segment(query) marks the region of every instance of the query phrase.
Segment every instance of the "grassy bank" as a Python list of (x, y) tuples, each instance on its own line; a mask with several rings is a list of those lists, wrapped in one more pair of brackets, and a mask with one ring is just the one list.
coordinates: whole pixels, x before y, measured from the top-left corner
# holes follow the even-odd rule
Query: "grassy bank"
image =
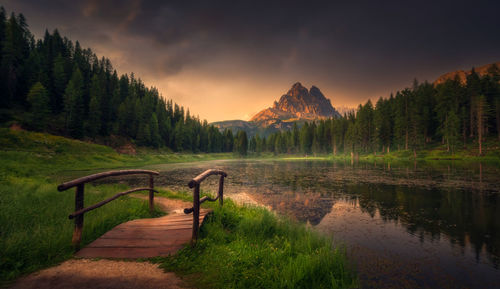
[[(164, 154), (151, 151), (144, 151), (134, 156), (118, 154), (108, 147), (72, 140), (46, 134), (0, 129), (0, 156), (2, 163), (0, 174), (0, 285), (5, 285), (22, 275), (56, 264), (71, 257), (73, 253), (71, 242), (73, 222), (66, 217), (73, 211), (74, 201), (73, 190), (58, 193), (56, 188), (59, 183), (82, 175), (82, 170), (91, 171), (141, 166), (161, 163), (184, 162), (228, 158), (234, 158), (233, 154)], [(182, 274), (197, 274), (195, 286), (203, 288), (311, 288), (346, 288), (354, 284), (355, 279), (347, 266), (345, 255), (341, 248), (332, 248), (330, 240), (323, 238), (299, 225), (279, 218), (265, 210), (236, 206), (228, 200), (223, 208), (214, 207), (215, 212), (202, 228), (199, 244), (194, 250), (187, 248), (176, 257), (161, 259), (162, 266)], [(106, 210), (95, 210), (85, 215), (85, 223), (82, 244), (87, 244), (118, 224), (136, 218), (150, 217), (146, 202), (137, 199), (122, 197), (106, 205)], [(86, 186), (85, 204), (93, 204), (127, 188), (122, 184), (110, 185)], [(192, 195), (161, 191), (160, 196), (190, 200)]]
[[(0, 158), (2, 162), (0, 169), (0, 285), (27, 273), (56, 264), (72, 256), (71, 237), (74, 223), (68, 219), (68, 214), (74, 211), (74, 190), (58, 192), (56, 188), (59, 183), (87, 174), (80, 170), (99, 171), (111, 169), (142, 166), (148, 164), (205, 160), (233, 157), (227, 154), (155, 154), (148, 151), (132, 156), (119, 154), (107, 147), (45, 134), (22, 131), (14, 131), (2, 128), (0, 132)], [(119, 223), (136, 218), (150, 217), (148, 207), (144, 201), (126, 197), (122, 197), (106, 205), (105, 209), (95, 210), (85, 215), (84, 233), (82, 243), (87, 244)], [(90, 205), (126, 189), (125, 185), (112, 185), (86, 186), (85, 204)]]
[[(483, 144), (483, 154), (479, 156), (477, 147), (471, 144), (464, 148), (462, 147), (453, 152), (447, 150), (445, 145), (434, 145), (424, 149), (416, 150), (416, 159), (413, 150), (394, 150), (388, 153), (359, 153), (352, 156), (353, 160), (370, 161), (380, 160), (385, 161), (439, 161), (459, 160), (463, 161), (480, 162), (493, 162), (500, 163), (500, 142), (496, 139), (490, 139)], [(261, 159), (274, 159), (291, 161), (296, 160), (324, 160), (347, 161), (351, 161), (351, 153), (339, 153), (334, 156), (332, 153), (313, 153), (305, 155), (303, 153), (291, 154), (275, 154), (267, 152), (257, 154), (255, 153), (249, 153), (248, 158)]]
[[(0, 280), (4, 282), (14, 279), (19, 276), (60, 262), (72, 256), (73, 250), (71, 243), (73, 228), (73, 221), (68, 219), (68, 214), (73, 211), (74, 201), (74, 192), (59, 192), (55, 189), (57, 184), (43, 179), (10, 178), (6, 180), (2, 180), (0, 184), (0, 228), (1, 232), (0, 245)], [(106, 205), (106, 209), (96, 210), (86, 214), (82, 244), (87, 244), (115, 226), (125, 221), (140, 218), (150, 217), (148, 207), (145, 201), (124, 197)], [(111, 196), (124, 189), (119, 186), (106, 185), (97, 187), (87, 186), (85, 200), (86, 204), (92, 204)]]
[(197, 154), (167, 153), (161, 153), (149, 150), (141, 150), (135, 155), (127, 155), (119, 154), (109, 147), (84, 142), (47, 134), (24, 131), (14, 131), (7, 128), (0, 128), (0, 156), (3, 162), (0, 173), (4, 173), (31, 176), (35, 176), (51, 174), (55, 175), (61, 172), (84, 170), (99, 170), (111, 168), (117, 168), (136, 167), (153, 164), (165, 163), (189, 162), (222, 159), (227, 159), (236, 157), (231, 153), (217, 153), (211, 154), (201, 153)]
[(252, 207), (240, 207), (227, 200), (222, 208), (216, 206), (213, 214), (205, 221), (200, 233), (200, 240), (194, 249), (188, 247), (179, 252), (176, 256), (156, 259), (164, 268), (192, 278), (185, 278), (198, 288), (351, 288), (356, 287), (356, 279), (352, 270), (348, 267), (343, 247), (333, 247), (330, 239), (323, 237), (299, 224), (283, 219), (264, 209)]

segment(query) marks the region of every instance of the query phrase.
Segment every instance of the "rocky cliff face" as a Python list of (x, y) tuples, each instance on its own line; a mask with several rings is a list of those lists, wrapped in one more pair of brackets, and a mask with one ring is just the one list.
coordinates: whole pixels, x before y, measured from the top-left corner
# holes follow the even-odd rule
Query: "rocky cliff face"
[(282, 121), (291, 120), (297, 120), (302, 119), (309, 120), (321, 118), (338, 117), (341, 115), (332, 107), (330, 100), (325, 97), (317, 87), (313, 86), (308, 90), (297, 81), (287, 93), (280, 98), (278, 102), (275, 101), (273, 106), (263, 110), (255, 115), (250, 121), (266, 127)]
[[(434, 83), (434, 85), (437, 85), (443, 83), (447, 80), (452, 80), (456, 78), (454, 77), (458, 77), (458, 78), (463, 85), (464, 83), (465, 85), (467, 76), (471, 73), (471, 70), (466, 71), (462, 70), (458, 70), (458, 71), (451, 72), (441, 75)], [(481, 76), (487, 75), (489, 71), (495, 64), (499, 69), (500, 67), (500, 62), (496, 62), (496, 63), (489, 64), (475, 68), (474, 69), (477, 74)]]

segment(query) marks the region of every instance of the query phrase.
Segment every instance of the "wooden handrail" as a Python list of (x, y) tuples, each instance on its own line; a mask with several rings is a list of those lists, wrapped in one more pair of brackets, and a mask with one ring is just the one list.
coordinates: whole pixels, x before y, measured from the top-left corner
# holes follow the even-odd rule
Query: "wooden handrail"
[(111, 171), (99, 173), (79, 178), (59, 185), (57, 188), (60, 192), (76, 186), (82, 184), (103, 178), (108, 177), (124, 175), (140, 174), (159, 175), (159, 173), (155, 171), (147, 170), (119, 170), (115, 171)]
[[(215, 198), (210, 198), (209, 196), (205, 196), (201, 198), (199, 202), (200, 204), (200, 205), (206, 201), (210, 201), (212, 202), (217, 200), (218, 198), (219, 200), (219, 195)], [(189, 208), (185, 208), (184, 211), (185, 214), (188, 214), (194, 211), (193, 207)]]
[[(80, 245), (83, 228), (84, 213), (100, 207), (121, 196), (134, 192), (145, 190), (149, 191), (149, 207), (151, 214), (154, 210), (154, 192), (158, 192), (154, 188), (154, 175), (159, 175), (159, 173), (155, 171), (145, 170), (119, 170), (113, 171), (104, 172), (83, 177), (64, 183), (58, 186), (58, 191), (63, 191), (76, 186), (75, 195), (75, 212), (69, 215), (69, 219), (74, 219), (75, 225), (72, 239), (72, 243), (77, 251)], [(132, 175), (134, 174), (145, 174), (149, 175), (149, 187), (132, 189), (124, 192), (119, 193), (112, 197), (84, 209), (84, 189), (85, 183), (107, 177), (126, 175)]]
[(152, 191), (158, 193), (158, 191), (150, 188), (136, 188), (127, 191), (121, 192), (112, 197), (93, 205), (75, 212), (69, 215), (69, 219), (71, 219), (75, 218), (75, 217), (100, 207), (107, 203), (108, 203), (117, 198), (128, 194), (131, 193), (139, 191)]
[(226, 177), (227, 177), (227, 175), (224, 171), (217, 169), (209, 169), (192, 179), (188, 184), (189, 188), (193, 188), (196, 184), (201, 184), (201, 182), (209, 176), (214, 175), (220, 175)]
[[(216, 201), (218, 198), (220, 206), (224, 205), (223, 204), (223, 192), (224, 178), (228, 176), (224, 171), (217, 169), (209, 169), (192, 179), (188, 184), (189, 188), (194, 188), (193, 193), (193, 207), (184, 209), (185, 214), (193, 213), (193, 227), (191, 243), (192, 247), (198, 239), (199, 224), (199, 220), (200, 206), (203, 202), (208, 201)], [(205, 196), (200, 199), (200, 186), (201, 182), (211, 175), (220, 175), (219, 184), (219, 189), (216, 198), (212, 198)]]

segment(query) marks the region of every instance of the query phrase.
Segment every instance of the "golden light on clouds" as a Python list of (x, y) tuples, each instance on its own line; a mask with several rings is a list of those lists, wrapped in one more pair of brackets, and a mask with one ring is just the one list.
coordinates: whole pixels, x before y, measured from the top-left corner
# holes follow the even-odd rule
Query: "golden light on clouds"
[[(134, 72), (148, 86), (156, 86), (163, 96), (189, 109), (191, 113), (209, 121), (232, 119), (248, 119), (255, 113), (270, 106), (297, 81), (308, 87), (317, 86), (334, 106), (355, 107), (369, 99), (374, 102), (381, 96), (387, 97), (391, 93), (411, 85), (413, 78), (432, 81), (443, 73), (484, 63), (496, 62), (499, 58), (499, 38), (491, 37), (492, 33), (483, 27), (498, 27), (497, 9), (488, 9), (472, 3), (466, 9), (458, 5), (441, 10), (438, 6), (430, 10), (425, 5), (413, 6), (408, 11), (404, 5), (381, 5), (375, 1), (364, 1), (362, 11), (358, 4), (326, 2), (321, 5), (305, 5), (291, 2), (286, 5), (271, 1), (191, 1), (91, 0), (57, 1), (6, 0), (2, 3), (8, 11), (21, 12), (26, 16), (30, 30), (35, 34), (35, 38), (43, 38), (45, 30), (59, 29), (60, 34), (80, 43), (83, 48), (90, 47), (100, 57), (108, 57), (119, 74)], [(481, 22), (458, 22), (454, 19), (469, 19), (472, 12), (481, 15)], [(464, 44), (460, 39), (472, 39), (471, 43), (481, 43), (481, 46)], [(405, 15), (427, 15), (428, 18), (416, 17), (412, 18)], [(400, 11), (393, 15), (393, 8)], [(435, 28), (442, 27), (447, 33)]]

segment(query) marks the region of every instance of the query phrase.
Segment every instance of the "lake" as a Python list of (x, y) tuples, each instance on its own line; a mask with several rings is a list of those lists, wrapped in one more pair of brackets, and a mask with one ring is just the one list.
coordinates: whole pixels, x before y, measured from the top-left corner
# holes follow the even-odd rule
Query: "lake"
[[(236, 197), (242, 195), (281, 214), (304, 223), (318, 231), (332, 236), (337, 244), (345, 244), (348, 254), (360, 277), (361, 286), (368, 288), (500, 288), (500, 170), (499, 166), (476, 163), (443, 161), (420, 163), (361, 162), (357, 163), (314, 160), (296, 160), (254, 161), (229, 160), (194, 163), (148, 166), (162, 172), (155, 183), (177, 190), (188, 190), (186, 184), (190, 179), (208, 168), (219, 168), (225, 170), (229, 175), (225, 183), (225, 194)], [(212, 177), (201, 185), (202, 191), (216, 191), (218, 178)]]

